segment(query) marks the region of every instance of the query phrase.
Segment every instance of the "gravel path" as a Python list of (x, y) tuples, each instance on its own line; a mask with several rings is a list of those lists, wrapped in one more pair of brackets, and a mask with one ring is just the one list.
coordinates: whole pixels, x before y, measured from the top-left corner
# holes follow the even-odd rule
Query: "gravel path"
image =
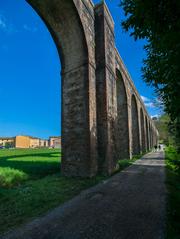
[(166, 187), (165, 189), (165, 174), (164, 155), (162, 151), (148, 154), (123, 171), (110, 178), (110, 179), (94, 187), (85, 191), (70, 201), (52, 211), (44, 217), (37, 219), (23, 227), (6, 235), (1, 239), (164, 239), (165, 215)]

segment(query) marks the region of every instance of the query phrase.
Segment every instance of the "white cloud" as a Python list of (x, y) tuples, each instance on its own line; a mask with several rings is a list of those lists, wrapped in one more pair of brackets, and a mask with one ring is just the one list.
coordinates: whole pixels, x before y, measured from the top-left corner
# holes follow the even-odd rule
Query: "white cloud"
[(146, 97), (141, 95), (141, 97), (143, 101), (145, 106), (149, 108), (155, 108), (156, 107), (154, 103), (153, 101), (152, 103), (152, 100)]
[(32, 33), (37, 32), (38, 29), (35, 27), (31, 27), (26, 24), (24, 24), (23, 27), (24, 30), (30, 32), (34, 32)]
[(150, 103), (144, 103), (146, 107), (151, 108), (155, 108), (155, 106), (153, 102), (148, 102)]
[(151, 115), (151, 118), (155, 118), (153, 117), (158, 118), (159, 118), (159, 115), (157, 114), (155, 115)]
[(141, 97), (144, 103), (145, 102), (150, 102), (150, 99), (146, 97), (141, 95)]
[(0, 15), (0, 28), (4, 30), (8, 27), (7, 26), (4, 19), (2, 15)]
[(12, 23), (8, 22), (6, 18), (1, 14), (0, 15), (0, 30), (2, 30), (7, 33), (15, 33), (23, 31), (25, 31), (29, 32), (34, 33), (38, 31), (38, 28), (36, 27), (29, 26), (28, 24), (24, 24), (21, 28), (22, 29), (17, 30), (17, 29)]
[(0, 30), (2, 30), (7, 33), (13, 33), (17, 32), (17, 31), (13, 24), (9, 23), (5, 17), (1, 14), (0, 15)]

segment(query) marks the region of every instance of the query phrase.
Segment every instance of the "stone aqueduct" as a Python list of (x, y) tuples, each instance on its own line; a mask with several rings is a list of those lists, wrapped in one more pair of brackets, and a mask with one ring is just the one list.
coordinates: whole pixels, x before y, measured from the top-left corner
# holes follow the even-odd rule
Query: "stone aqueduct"
[(26, 0), (44, 21), (52, 36), (56, 45), (60, 56), (62, 67), (62, 144), (63, 148), (62, 165), (62, 173), (66, 176), (73, 176), (90, 177), (95, 175), (99, 172), (107, 174), (111, 174), (117, 169), (117, 159), (130, 158), (134, 155), (150, 150), (157, 142), (158, 133), (151, 119), (148, 114), (142, 101), (115, 46), (114, 35), (114, 23), (109, 11), (105, 3), (94, 5), (91, 0)]

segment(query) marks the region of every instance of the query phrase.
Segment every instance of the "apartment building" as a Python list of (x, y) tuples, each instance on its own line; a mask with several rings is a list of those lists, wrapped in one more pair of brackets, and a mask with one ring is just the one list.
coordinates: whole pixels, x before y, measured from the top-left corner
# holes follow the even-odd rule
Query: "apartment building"
[(53, 136), (49, 137), (49, 140), (41, 139), (37, 137), (33, 137), (24, 135), (19, 135), (15, 137), (0, 137), (0, 146), (3, 147), (4, 147), (8, 144), (9, 147), (22, 148), (41, 148), (46, 147), (57, 148), (61, 148), (61, 137), (59, 136)]
[(61, 137), (59, 136), (50, 136), (49, 139), (49, 146), (52, 148), (61, 148)]
[(18, 135), (20, 136), (16, 136), (15, 145), (16, 148), (30, 148), (30, 137), (28, 136), (24, 136)]
[(36, 137), (26, 136), (16, 136), (15, 145), (16, 148), (33, 148), (48, 147), (48, 140), (44, 140)]
[(35, 137), (30, 137), (30, 148), (39, 148), (40, 146), (40, 140), (42, 139)]
[(10, 147), (14, 147), (15, 145), (15, 137), (0, 137), (0, 146), (6, 147), (4, 146), (9, 145)]
[(40, 139), (39, 144), (40, 147), (49, 147), (49, 141), (48, 140)]

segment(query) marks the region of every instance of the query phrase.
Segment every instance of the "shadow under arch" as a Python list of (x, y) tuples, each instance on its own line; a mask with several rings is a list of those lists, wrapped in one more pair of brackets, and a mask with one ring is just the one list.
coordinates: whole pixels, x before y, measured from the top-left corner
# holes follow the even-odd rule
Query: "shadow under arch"
[(57, 48), (61, 61), (62, 97), (62, 174), (66, 176), (79, 176), (86, 177), (95, 175), (97, 171), (96, 152), (96, 125), (94, 125), (92, 133), (89, 122), (90, 120), (90, 109), (91, 111), (89, 96), (89, 84), (90, 78), (88, 46), (83, 27), (78, 11), (73, 1), (67, 0), (26, 0), (37, 13), (43, 21), (51, 34)]
[(152, 129), (150, 121), (149, 123), (149, 144), (150, 150), (152, 147)]
[(132, 155), (138, 155), (140, 152), (140, 142), (139, 131), (140, 133), (139, 128), (139, 123), (138, 118), (139, 120), (138, 113), (137, 103), (134, 93), (131, 98), (131, 126), (132, 132), (131, 130), (132, 138)]
[(128, 113), (127, 94), (125, 84), (121, 73), (117, 68), (116, 71), (116, 84), (117, 104), (117, 122), (116, 141), (116, 150), (118, 159), (126, 159), (130, 157), (129, 142), (129, 132), (128, 117)]
[(146, 151), (146, 147), (145, 142), (146, 141), (145, 138), (145, 125), (144, 114), (142, 108), (140, 110), (140, 115), (141, 129), (141, 138), (142, 152), (145, 152)]
[(146, 130), (146, 149), (149, 150), (150, 149), (149, 144), (149, 133), (148, 120), (146, 115), (145, 120), (145, 124), (146, 128), (145, 126)]

